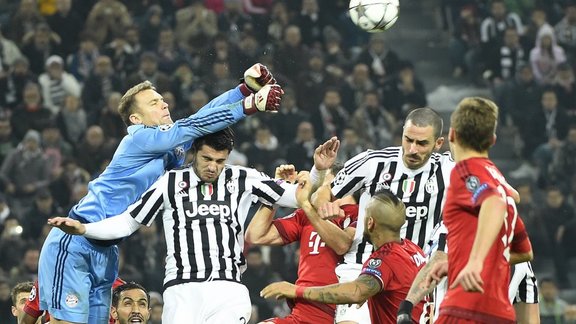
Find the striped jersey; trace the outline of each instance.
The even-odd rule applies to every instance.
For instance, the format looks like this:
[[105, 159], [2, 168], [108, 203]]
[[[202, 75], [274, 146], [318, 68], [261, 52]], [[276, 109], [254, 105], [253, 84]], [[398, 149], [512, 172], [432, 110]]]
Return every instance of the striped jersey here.
[[331, 185], [332, 195], [339, 198], [352, 194], [358, 190], [363, 190], [360, 200], [357, 229], [352, 246], [344, 258], [344, 262], [348, 264], [363, 264], [372, 252], [374, 248], [363, 239], [365, 208], [370, 198], [378, 189], [389, 189], [406, 204], [406, 221], [401, 230], [401, 237], [412, 241], [422, 248], [429, 239], [435, 225], [440, 222], [442, 209], [445, 199], [445, 190], [449, 182], [450, 173], [455, 164], [449, 152], [443, 154], [433, 153], [427, 162], [421, 168], [414, 170], [407, 168], [404, 164], [402, 158], [403, 152], [401, 147], [391, 147], [379, 150], [369, 150], [359, 154], [346, 162], [344, 167], [336, 176]]
[[[522, 262], [511, 267], [512, 273], [509, 288], [509, 298], [512, 303], [521, 303], [533, 304], [539, 302], [538, 295], [537, 281], [530, 262]], [[442, 221], [435, 228], [429, 241], [424, 248], [424, 253], [429, 260], [433, 253], [437, 251], [448, 253], [447, 244], [446, 245], [447, 230]], [[448, 288], [447, 276], [438, 283], [434, 292], [434, 321], [438, 318], [440, 305]]]
[[244, 237], [244, 225], [252, 203], [258, 201], [268, 205], [277, 204], [287, 207], [296, 207], [295, 192], [295, 185], [272, 179], [264, 174], [253, 169], [230, 165], [226, 165], [215, 183], [205, 183], [196, 175], [191, 166], [170, 171], [161, 177], [142, 197], [139, 201], [131, 206], [128, 211], [137, 222], [149, 226], [159, 213], [162, 217], [167, 250], [164, 287], [187, 282], [198, 282], [214, 280], [227, 280], [241, 282], [241, 273], [246, 269], [246, 262], [243, 255]]
[[132, 125], [128, 127], [128, 133], [120, 142], [109, 165], [101, 175], [89, 183], [87, 195], [72, 209], [73, 214], [87, 223], [100, 221], [109, 217], [121, 214], [131, 204], [137, 201], [140, 197], [165, 171], [182, 165], [185, 158], [185, 153], [196, 138], [221, 130], [245, 117], [241, 101], [244, 97], [237, 87], [215, 98], [195, 114], [177, 121], [173, 124], [156, 126]]

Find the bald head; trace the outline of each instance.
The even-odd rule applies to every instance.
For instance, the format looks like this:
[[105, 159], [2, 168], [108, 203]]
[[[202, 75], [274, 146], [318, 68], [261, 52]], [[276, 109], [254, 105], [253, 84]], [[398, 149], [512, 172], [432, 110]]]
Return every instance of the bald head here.
[[369, 202], [366, 208], [365, 226], [364, 231], [364, 236], [377, 247], [392, 241], [398, 240], [400, 235], [400, 230], [405, 222], [405, 206], [403, 202], [388, 190], [383, 190], [375, 193]]

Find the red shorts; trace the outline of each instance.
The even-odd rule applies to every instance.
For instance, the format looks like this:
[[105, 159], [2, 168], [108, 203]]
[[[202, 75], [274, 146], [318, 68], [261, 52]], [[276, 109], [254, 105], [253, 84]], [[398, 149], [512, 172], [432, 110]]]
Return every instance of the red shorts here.
[[[434, 323], [437, 324], [488, 324], [497, 323], [495, 322], [476, 321], [462, 318], [449, 315], [442, 315], [442, 313]], [[498, 322], [501, 324], [516, 323], [513, 321], [507, 321], [503, 320]]]

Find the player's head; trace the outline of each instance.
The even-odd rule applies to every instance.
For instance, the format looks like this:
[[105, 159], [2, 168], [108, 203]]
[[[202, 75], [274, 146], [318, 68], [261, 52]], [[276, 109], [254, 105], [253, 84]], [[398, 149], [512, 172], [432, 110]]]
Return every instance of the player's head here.
[[451, 146], [456, 146], [477, 152], [487, 152], [490, 147], [495, 143], [496, 137], [496, 129], [498, 117], [498, 107], [494, 102], [488, 99], [477, 97], [469, 97], [463, 99], [451, 116], [451, 125], [449, 133], [449, 139]]
[[13, 315], [20, 320], [24, 315], [24, 306], [30, 294], [33, 287], [34, 286], [32, 282], [23, 282], [17, 284], [12, 290], [11, 292], [12, 306], [11, 310]]
[[127, 126], [140, 124], [150, 126], [173, 124], [168, 106], [161, 95], [156, 90], [150, 81], [145, 81], [130, 88], [121, 98], [118, 109], [120, 115], [122, 119]]
[[445, 139], [441, 136], [443, 129], [443, 121], [441, 117], [437, 112], [429, 107], [416, 109], [410, 112], [406, 118], [402, 135], [403, 161], [406, 167], [410, 169], [417, 169], [423, 166], [428, 160], [434, 151], [439, 149], [442, 145]]
[[227, 159], [234, 146], [234, 135], [230, 127], [217, 132], [203, 136], [195, 140], [192, 146], [193, 156], [193, 168], [195, 173], [202, 181], [210, 183], [215, 182], [224, 168]]
[[396, 240], [400, 239], [400, 230], [405, 222], [405, 204], [389, 190], [379, 190], [371, 198], [366, 207], [366, 213], [364, 227], [364, 236], [368, 241], [377, 246]]
[[146, 289], [137, 283], [130, 282], [121, 285], [115, 288], [112, 296], [111, 315], [119, 324], [134, 323], [147, 323], [150, 317], [150, 297]]

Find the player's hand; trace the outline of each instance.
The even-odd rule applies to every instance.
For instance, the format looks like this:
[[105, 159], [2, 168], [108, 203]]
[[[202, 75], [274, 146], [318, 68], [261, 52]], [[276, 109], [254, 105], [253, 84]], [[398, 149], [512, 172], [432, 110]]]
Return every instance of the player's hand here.
[[312, 187], [310, 176], [308, 171], [302, 171], [298, 173], [296, 181], [298, 185], [296, 192], [296, 197], [298, 204], [298, 206], [302, 208], [305, 203], [310, 203], [310, 199]]
[[276, 84], [276, 81], [272, 74], [266, 66], [260, 63], [256, 63], [245, 71], [243, 81], [247, 88], [253, 93], [258, 92], [264, 86], [268, 84]]
[[428, 289], [432, 284], [434, 282], [438, 283], [439, 282], [448, 274], [448, 261], [439, 261], [433, 265], [428, 274], [425, 278], [423, 285], [422, 284], [423, 288]]
[[260, 296], [264, 298], [273, 298], [277, 299], [284, 298], [289, 298], [293, 299], [296, 298], [296, 286], [288, 282], [285, 281], [273, 283], [267, 286], [260, 292]]
[[412, 324], [412, 314], [413, 306], [414, 306], [410, 301], [406, 300], [405, 300], [403, 301], [402, 301], [399, 307], [397, 315], [397, 324]]
[[344, 217], [345, 215], [344, 211], [340, 208], [340, 200], [337, 200], [332, 202], [328, 202], [318, 208], [317, 211], [320, 217], [325, 220], [328, 220], [340, 217]]
[[462, 270], [457, 276], [450, 288], [453, 289], [460, 285], [468, 292], [478, 292], [483, 293], [483, 281], [481, 277], [482, 267], [483, 267], [482, 262], [467, 261], [469, 262], [466, 265]]
[[318, 146], [315, 150], [313, 158], [314, 158], [314, 165], [316, 169], [320, 171], [329, 169], [334, 164], [339, 149], [340, 143], [337, 137], [332, 137], [324, 143]]
[[284, 180], [287, 182], [291, 183], [295, 183], [297, 179], [297, 173], [295, 169], [295, 166], [291, 164], [282, 164], [275, 169], [275, 178]]
[[86, 230], [84, 225], [77, 220], [72, 219], [67, 217], [54, 217], [47, 220], [48, 225], [59, 228], [63, 231], [68, 234], [75, 235], [81, 235], [85, 234]]
[[246, 97], [243, 101], [244, 113], [248, 115], [252, 114], [258, 111], [262, 111], [277, 112], [280, 105], [281, 97], [284, 93], [284, 92], [280, 86], [276, 84], [272, 85], [266, 85], [257, 92]]

